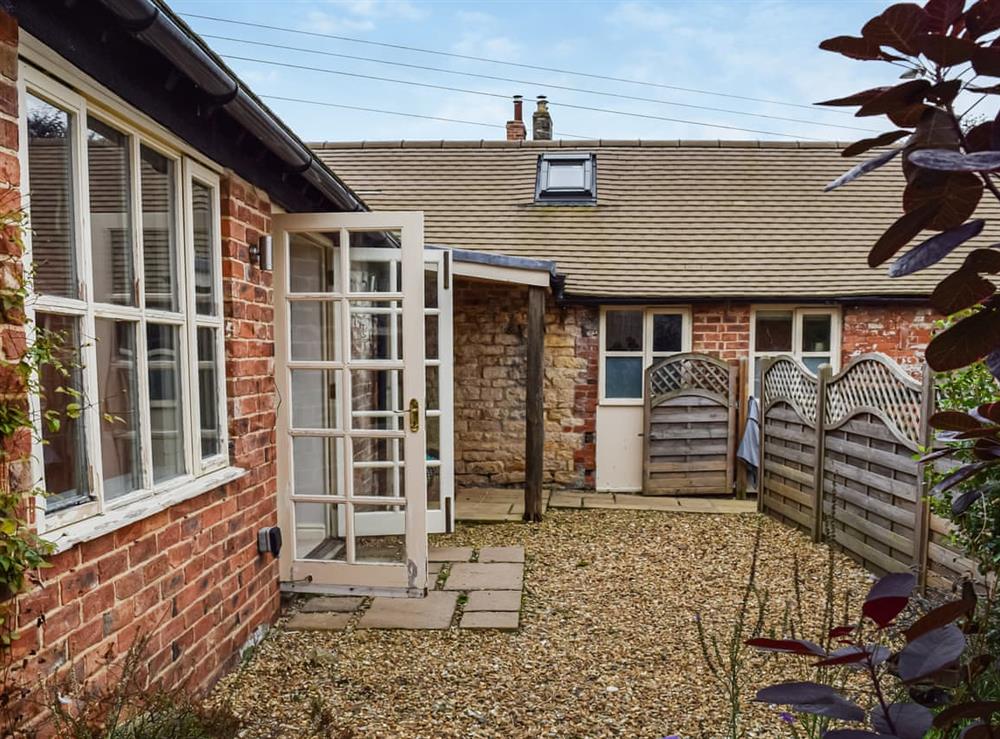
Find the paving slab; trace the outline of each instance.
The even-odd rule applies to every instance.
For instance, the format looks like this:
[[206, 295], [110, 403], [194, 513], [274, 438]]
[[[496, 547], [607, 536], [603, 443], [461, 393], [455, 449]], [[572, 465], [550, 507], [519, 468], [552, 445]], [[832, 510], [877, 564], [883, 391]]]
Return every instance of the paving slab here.
[[444, 562], [429, 562], [428, 567], [428, 573], [431, 575], [437, 575], [442, 570]]
[[520, 590], [523, 586], [523, 564], [515, 563], [480, 563], [457, 563], [453, 565], [444, 586], [444, 590], [448, 591], [499, 590]]
[[472, 612], [466, 611], [461, 619], [460, 627], [466, 629], [484, 629], [517, 630], [519, 623], [519, 616], [518, 612], [502, 611], [498, 612], [492, 611], [478, 611]]
[[522, 563], [525, 561], [524, 548], [519, 546], [508, 546], [504, 547], [484, 547], [479, 550], [479, 554], [478, 561], [485, 563]]
[[521, 592], [517, 590], [477, 590], [469, 593], [465, 609], [466, 613], [474, 611], [519, 611], [521, 604]]
[[344, 629], [353, 617], [353, 613], [347, 612], [303, 613], [300, 612], [291, 617], [285, 625], [286, 630], [297, 631], [339, 631]]
[[434, 547], [429, 549], [428, 554], [428, 562], [468, 562], [472, 555], [473, 551], [472, 547]]
[[358, 624], [357, 629], [405, 629], [420, 630], [449, 628], [457, 601], [457, 592], [429, 591], [425, 598], [407, 598], [375, 597], [370, 607], [362, 616]]
[[319, 597], [312, 597], [305, 601], [300, 610], [301, 613], [327, 613], [331, 612], [344, 613], [350, 613], [355, 611], [363, 602], [363, 598], [356, 596], [321, 596]]

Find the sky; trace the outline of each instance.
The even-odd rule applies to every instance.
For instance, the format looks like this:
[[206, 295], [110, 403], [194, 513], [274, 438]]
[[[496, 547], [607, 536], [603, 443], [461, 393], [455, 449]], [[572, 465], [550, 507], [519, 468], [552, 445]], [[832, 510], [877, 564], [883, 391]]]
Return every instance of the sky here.
[[[846, 108], [817, 108], [811, 103], [894, 82], [902, 70], [882, 62], [859, 62], [817, 49], [821, 39], [837, 35], [858, 35], [863, 24], [889, 4], [867, 0], [686, 0], [655, 2], [645, 0], [464, 2], [453, 0], [173, 0], [172, 6], [270, 107], [306, 141], [461, 139], [503, 139], [514, 93], [524, 95], [527, 128], [538, 94], [549, 97], [555, 138], [652, 139], [806, 139], [852, 141], [892, 128], [883, 118], [854, 118]], [[995, 114], [989, 100], [976, 108], [976, 114]], [[613, 77], [622, 81], [597, 79], [570, 72]], [[333, 105], [409, 114], [400, 115], [339, 107]], [[377, 45], [414, 46], [426, 52]], [[484, 58], [489, 62], [425, 51]]]

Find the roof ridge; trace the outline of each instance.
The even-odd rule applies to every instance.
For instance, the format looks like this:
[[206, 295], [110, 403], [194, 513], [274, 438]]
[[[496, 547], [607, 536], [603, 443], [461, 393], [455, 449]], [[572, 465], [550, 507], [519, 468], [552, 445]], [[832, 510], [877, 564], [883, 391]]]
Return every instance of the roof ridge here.
[[353, 141], [337, 141], [307, 142], [307, 146], [314, 150], [359, 149], [479, 149], [562, 148], [708, 148], [821, 149], [842, 148], [848, 144], [839, 141], [759, 140], [725, 140], [717, 139], [695, 140], [670, 139], [666, 140], [646, 140], [642, 139], [622, 140], [615, 139], [569, 140], [564, 139], [515, 141], [497, 140], [456, 140], [436, 139], [429, 140]]

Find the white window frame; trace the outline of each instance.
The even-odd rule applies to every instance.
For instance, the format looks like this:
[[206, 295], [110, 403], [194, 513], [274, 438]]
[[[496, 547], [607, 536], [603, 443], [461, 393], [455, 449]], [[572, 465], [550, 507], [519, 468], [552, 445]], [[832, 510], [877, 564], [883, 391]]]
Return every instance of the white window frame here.
[[[166, 130], [152, 130], [147, 120], [111, 114], [107, 92], [88, 98], [23, 60], [19, 65], [19, 155], [25, 210], [30, 215], [26, 97], [29, 92], [66, 110], [74, 116], [72, 175], [77, 278], [81, 287], [78, 299], [33, 294], [25, 311], [32, 326], [35, 312], [76, 316], [79, 322], [82, 391], [86, 400], [82, 410], [91, 501], [46, 514], [46, 497], [36, 496], [37, 526], [39, 533], [61, 532], [75, 541], [86, 540], [91, 532], [106, 533], [115, 520], [123, 523], [153, 513], [207, 488], [236, 477], [228, 469], [228, 416], [226, 399], [221, 247], [213, 250], [215, 314], [211, 316], [195, 314], [193, 227], [191, 185], [193, 179], [213, 189], [213, 243], [221, 244], [221, 184], [218, 172], [192, 159]], [[87, 156], [88, 116], [99, 120], [127, 136], [129, 150], [131, 222], [136, 304], [131, 307], [94, 301]], [[97, 354], [94, 340], [96, 319], [126, 320], [135, 324], [137, 399], [137, 441], [140, 445], [140, 487], [113, 500], [106, 500], [102, 476]], [[142, 246], [140, 154], [143, 146], [174, 161], [176, 260], [180, 266], [177, 277], [178, 312], [170, 312], [145, 308], [144, 265]], [[184, 474], [153, 484], [148, 355], [146, 328], [149, 322], [176, 326], [180, 353], [179, 389], [182, 415]], [[212, 327], [216, 333], [216, 390], [220, 429], [220, 453], [202, 460], [200, 452], [200, 405], [198, 399], [197, 327]], [[41, 447], [36, 443], [32, 456], [33, 478], [44, 488], [44, 466]], [[32, 262], [30, 227], [24, 232], [24, 265], [29, 269]], [[38, 437], [41, 433], [40, 402], [36, 395], [30, 401]], [[79, 89], [76, 72], [68, 68], [66, 76]], [[131, 110], [123, 103], [116, 110]], [[36, 50], [25, 57], [43, 54]]]
[[[596, 202], [597, 194], [597, 177], [596, 154], [584, 152], [561, 152], [539, 154], [536, 179], [535, 202], [541, 204], [551, 203], [592, 204]], [[569, 162], [578, 163], [582, 166], [584, 178], [584, 187], [555, 187], [549, 185], [551, 165]]]
[[[752, 395], [754, 388], [754, 381], [757, 363], [764, 358], [785, 355], [790, 355], [800, 360], [804, 358], [830, 356], [832, 370], [836, 372], [840, 370], [842, 348], [841, 344], [842, 316], [841, 308], [837, 306], [768, 304], [751, 306], [750, 317], [748, 385], [747, 392]], [[788, 352], [756, 351], [756, 321], [758, 312], [785, 312], [792, 313], [793, 326], [792, 335], [792, 350]], [[810, 315], [831, 316], [830, 352], [810, 352], [801, 350], [803, 318]]]
[[[671, 355], [691, 351], [692, 339], [692, 312], [690, 306], [607, 305], [601, 306], [599, 321], [599, 369], [598, 373], [599, 393], [599, 404], [606, 406], [643, 406], [645, 388], [639, 398], [607, 398], [605, 392], [606, 358], [619, 356], [628, 357], [641, 356], [643, 372], [657, 360]], [[641, 351], [606, 351], [606, 319], [608, 312], [622, 311], [641, 312], [643, 319], [643, 347]], [[682, 349], [678, 352], [654, 352], [652, 347], [653, 339], [653, 323], [655, 315], [680, 315], [682, 319]]]

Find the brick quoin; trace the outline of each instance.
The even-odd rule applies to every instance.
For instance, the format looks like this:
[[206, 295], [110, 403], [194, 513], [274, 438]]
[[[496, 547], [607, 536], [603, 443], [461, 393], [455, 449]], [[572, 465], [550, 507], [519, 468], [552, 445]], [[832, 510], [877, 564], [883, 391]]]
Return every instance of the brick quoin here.
[[149, 675], [154, 684], [198, 692], [209, 688], [217, 678], [236, 665], [240, 649], [260, 626], [274, 621], [280, 608], [278, 561], [256, 551], [256, 530], [277, 523], [275, 440], [276, 406], [274, 368], [272, 275], [250, 264], [249, 247], [270, 230], [270, 203], [266, 195], [230, 174], [221, 181], [221, 205], [227, 394], [232, 464], [248, 471], [238, 480], [52, 557], [53, 568], [42, 570], [43, 586], [19, 598], [17, 619], [24, 635], [14, 644], [17, 655], [35, 654], [44, 660], [29, 659], [22, 678], [31, 681], [73, 668], [77, 677], [98, 684], [112, 676], [105, 657], [120, 658], [140, 636], [148, 636]]

